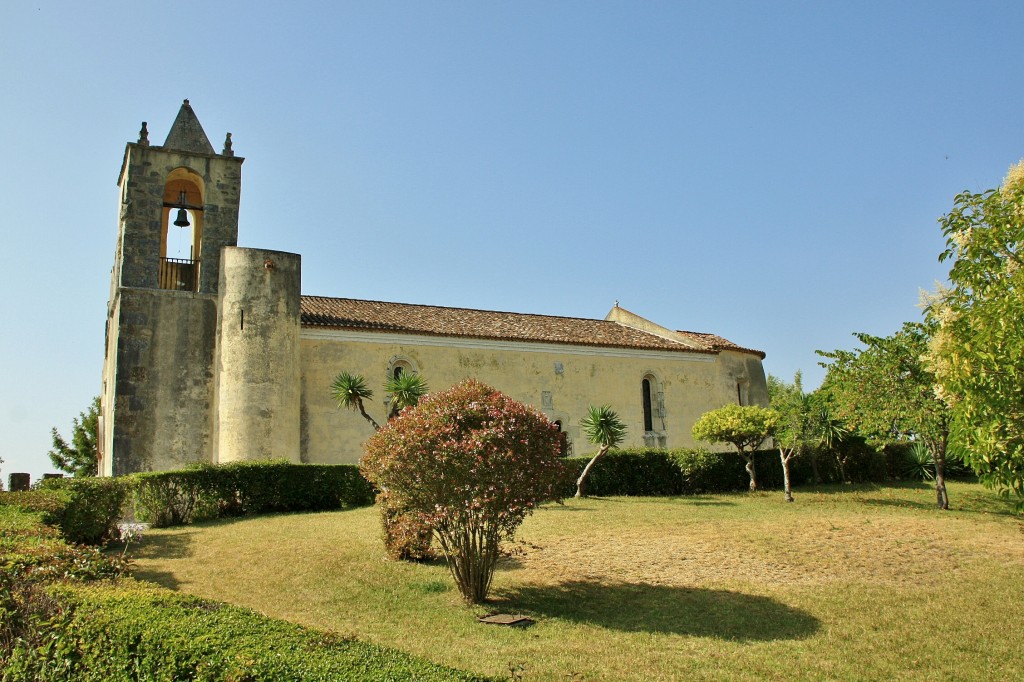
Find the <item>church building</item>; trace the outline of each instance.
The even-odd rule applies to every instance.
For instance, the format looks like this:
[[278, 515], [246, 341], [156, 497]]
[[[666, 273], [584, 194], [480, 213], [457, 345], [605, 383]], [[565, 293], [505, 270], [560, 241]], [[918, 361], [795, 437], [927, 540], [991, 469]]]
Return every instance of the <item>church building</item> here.
[[[471, 376], [535, 407], [559, 424], [576, 455], [592, 450], [578, 424], [591, 405], [611, 405], [628, 428], [624, 447], [696, 447], [689, 430], [703, 413], [729, 403], [768, 404], [762, 352], [744, 348], [712, 334], [671, 330], [614, 305], [603, 319], [576, 318], [301, 295], [301, 257], [296, 254], [237, 246], [242, 158], [234, 155], [230, 132], [218, 154], [186, 99], [162, 146], [150, 145], [145, 122], [136, 141], [127, 144], [119, 178], [119, 221], [107, 321], [100, 419], [100, 474], [111, 475], [180, 468], [195, 463], [279, 458], [306, 463], [356, 463], [373, 428], [358, 414], [339, 409], [330, 393], [331, 382], [342, 371], [362, 375], [376, 394], [365, 408], [381, 424], [386, 416], [384, 382], [398, 372], [418, 372], [434, 392]], [[169, 258], [168, 237], [181, 229], [191, 236], [189, 258]]]

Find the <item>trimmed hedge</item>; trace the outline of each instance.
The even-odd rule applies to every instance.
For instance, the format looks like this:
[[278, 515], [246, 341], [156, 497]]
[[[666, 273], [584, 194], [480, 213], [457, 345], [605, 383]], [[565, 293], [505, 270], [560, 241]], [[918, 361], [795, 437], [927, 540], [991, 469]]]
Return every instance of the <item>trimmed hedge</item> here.
[[135, 512], [138, 519], [159, 526], [179, 525], [210, 518], [285, 512], [325, 511], [374, 504], [374, 491], [355, 465], [332, 465], [292, 464], [282, 460], [273, 461], [238, 462], [221, 465], [200, 464], [183, 470], [136, 474], [131, 476], [135, 491]]
[[57, 478], [44, 480], [37, 490], [11, 493], [0, 493], [0, 504], [14, 506], [28, 511], [41, 512], [44, 523], [58, 527], [69, 542], [93, 545], [99, 545], [118, 537], [117, 523], [121, 518], [131, 491], [131, 483], [123, 479], [99, 478]]
[[[600, 460], [588, 476], [587, 489], [589, 494], [599, 496], [663, 496], [704, 494], [748, 490], [750, 478], [745, 470], [745, 461], [735, 452], [715, 453], [699, 449], [682, 449], [666, 450], [637, 448], [611, 451]], [[855, 482], [885, 481], [888, 477], [886, 456], [860, 443], [850, 443], [847, 447], [845, 468], [848, 476]], [[814, 478], [811, 458], [816, 456], [823, 482], [839, 482], [840, 478], [836, 458], [828, 453], [806, 453], [790, 461], [790, 477], [793, 486], [813, 484]], [[783, 473], [778, 451], [773, 449], [755, 453], [759, 489], [782, 489]], [[572, 483], [565, 491], [567, 497], [575, 490], [575, 481], [591, 457], [585, 456], [568, 458], [573, 473]]]
[[189, 596], [126, 579], [112, 584], [95, 584], [89, 587], [54, 586], [48, 592], [60, 605], [58, 616], [40, 625], [42, 646], [16, 646], [3, 670], [2, 680], [102, 680], [112, 682], [132, 680], [172, 681], [183, 680], [289, 681], [366, 680], [480, 680], [487, 679], [420, 659], [394, 649], [364, 643], [263, 616], [251, 610]]
[[[0, 671], [6, 670], [8, 657], [16, 646], [32, 649], [46, 645], [39, 624], [49, 622], [59, 614], [60, 606], [46, 593], [45, 586], [55, 581], [79, 583], [122, 576], [128, 570], [128, 562], [118, 554], [105, 554], [97, 548], [65, 542], [59, 529], [42, 521], [47, 511], [26, 511], [22, 506], [0, 505]], [[32, 495], [37, 500], [65, 502], [53, 491], [33, 491]], [[38, 678], [29, 676], [25, 680]]]
[[[106, 554], [95, 548], [65, 543], [57, 529], [42, 522], [45, 511], [30, 512], [12, 505], [0, 506], [0, 679], [4, 682], [94, 680], [109, 682], [136, 680], [234, 680], [238, 682], [356, 680], [485, 680], [390, 648], [363, 643], [262, 616], [246, 609], [184, 595], [122, 577], [129, 566], [118, 553]], [[38, 499], [53, 500], [57, 491], [33, 491]]]

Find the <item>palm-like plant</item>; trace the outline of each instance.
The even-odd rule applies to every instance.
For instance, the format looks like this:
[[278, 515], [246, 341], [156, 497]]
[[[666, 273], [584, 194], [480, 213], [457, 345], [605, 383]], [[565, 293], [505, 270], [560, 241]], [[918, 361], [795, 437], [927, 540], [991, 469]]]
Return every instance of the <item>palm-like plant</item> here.
[[388, 420], [392, 419], [400, 413], [403, 408], [417, 405], [419, 401], [429, 390], [423, 377], [413, 372], [402, 372], [388, 380], [384, 387], [386, 392], [390, 394]]
[[375, 431], [380, 429], [379, 424], [365, 411], [364, 400], [371, 400], [373, 393], [368, 387], [363, 377], [359, 375], [354, 375], [347, 372], [341, 372], [335, 379], [331, 387], [331, 394], [341, 408], [356, 410], [371, 424]]
[[842, 481], [846, 483], [847, 477], [845, 468], [847, 456], [838, 446], [852, 433], [841, 420], [834, 416], [832, 411], [827, 402], [819, 402], [817, 411], [812, 414], [810, 429], [812, 436], [819, 446], [832, 453], [838, 465]]
[[600, 446], [599, 450], [587, 464], [577, 481], [577, 489], [574, 497], [583, 497], [585, 480], [596, 462], [607, 453], [610, 448], [618, 446], [623, 440], [626, 433], [626, 427], [615, 412], [608, 406], [595, 407], [590, 405], [588, 415], [581, 420], [580, 424], [589, 441]]
[[927, 481], [934, 479], [935, 461], [932, 453], [925, 443], [917, 441], [906, 451], [903, 470], [904, 475], [910, 478], [918, 480]]

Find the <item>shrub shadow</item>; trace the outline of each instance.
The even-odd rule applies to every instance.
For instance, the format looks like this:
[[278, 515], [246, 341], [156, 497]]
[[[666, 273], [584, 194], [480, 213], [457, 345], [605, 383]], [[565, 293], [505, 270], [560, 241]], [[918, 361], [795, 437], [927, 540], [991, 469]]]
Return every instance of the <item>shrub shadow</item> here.
[[138, 581], [152, 583], [171, 590], [177, 591], [180, 585], [180, 581], [171, 573], [163, 571], [135, 569], [132, 573], [132, 577]]
[[820, 621], [810, 614], [767, 597], [743, 594], [735, 591], [629, 583], [608, 584], [590, 581], [572, 581], [552, 586], [525, 586], [496, 593], [495, 604], [511, 612], [526, 612], [541, 617], [555, 618], [627, 632], [649, 632], [708, 637], [736, 641], [764, 641], [806, 638], [820, 629]]
[[192, 548], [193, 540], [191, 536], [199, 532], [195, 530], [184, 530], [173, 533], [159, 534], [146, 534], [140, 543], [132, 543], [129, 553], [134, 559], [147, 559], [158, 558], [165, 559], [184, 558], [192, 556], [193, 552]]
[[[163, 534], [147, 534], [140, 543], [132, 543], [127, 553], [133, 560], [158, 559], [174, 559], [191, 557], [193, 553], [192, 547], [194, 530], [184, 530], [173, 533]], [[176, 590], [181, 583], [170, 572], [142, 567], [135, 564], [132, 571], [132, 575], [135, 579], [154, 583], [169, 589]]]

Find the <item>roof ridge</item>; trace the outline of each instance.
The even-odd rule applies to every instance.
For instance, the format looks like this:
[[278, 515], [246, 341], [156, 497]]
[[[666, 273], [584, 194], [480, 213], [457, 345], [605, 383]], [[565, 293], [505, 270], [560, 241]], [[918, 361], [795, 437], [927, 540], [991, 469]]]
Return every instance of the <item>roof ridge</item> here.
[[416, 303], [409, 303], [394, 301], [386, 301], [371, 299], [362, 299], [346, 297], [338, 297], [301, 294], [302, 298], [318, 298], [322, 299], [384, 304], [459, 311], [491, 313], [506, 315], [512, 315], [553, 319], [572, 320], [582, 320], [590, 322], [599, 322], [603, 323], [609, 321], [598, 318], [592, 318], [573, 316], [553, 315], [537, 313], [530, 313], [466, 307]]

